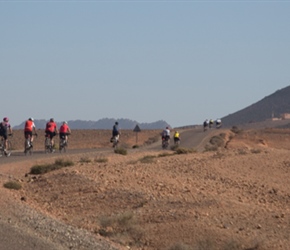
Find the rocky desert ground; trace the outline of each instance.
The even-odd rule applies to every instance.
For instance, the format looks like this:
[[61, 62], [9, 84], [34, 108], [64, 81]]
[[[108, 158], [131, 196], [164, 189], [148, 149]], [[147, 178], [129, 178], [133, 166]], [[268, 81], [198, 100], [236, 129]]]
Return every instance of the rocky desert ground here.
[[[126, 150], [127, 154], [119, 154], [114, 152], [109, 141], [111, 131], [85, 130], [73, 131], [69, 145], [69, 151], [65, 154], [56, 153], [47, 155], [42, 153], [44, 136], [40, 130], [35, 141], [35, 153], [31, 156], [23, 156], [22, 147], [22, 131], [15, 131], [12, 139], [15, 151], [10, 158], [0, 158], [1, 195], [0, 204], [1, 220], [14, 228], [24, 228], [29, 235], [50, 242], [51, 249], [137, 249], [151, 250], [155, 249], [178, 250], [257, 250], [290, 250], [290, 183], [290, 130], [269, 128], [259, 129], [214, 129], [203, 133], [200, 128], [188, 128], [181, 132], [181, 144], [179, 150], [162, 150], [160, 146], [159, 131], [143, 131], [137, 135], [131, 131], [122, 131], [121, 148]], [[41, 174], [30, 174], [31, 167], [54, 164], [57, 159], [74, 165]], [[3, 185], [9, 181], [21, 183], [21, 189], [17, 190], [4, 188]], [[32, 249], [43, 249], [36, 243]], [[194, 142], [195, 138], [199, 138], [198, 146]]]

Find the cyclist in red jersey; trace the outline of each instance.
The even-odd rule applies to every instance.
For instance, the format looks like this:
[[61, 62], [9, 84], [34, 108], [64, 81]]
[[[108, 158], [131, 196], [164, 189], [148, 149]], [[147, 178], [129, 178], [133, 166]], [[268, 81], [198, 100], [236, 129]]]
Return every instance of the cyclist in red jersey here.
[[66, 142], [68, 142], [68, 136], [71, 132], [71, 129], [69, 127], [67, 122], [65, 121], [64, 121], [60, 128], [59, 133], [59, 138], [62, 139], [60, 138], [65, 138]]
[[45, 132], [45, 136], [50, 138], [51, 142], [51, 145], [54, 146], [54, 142], [53, 138], [58, 132], [57, 125], [52, 117], [48, 123], [47, 121]]
[[33, 141], [34, 137], [33, 136], [33, 131], [37, 137], [36, 128], [34, 123], [34, 119], [33, 118], [29, 118], [25, 123], [24, 130], [24, 135], [25, 139], [30, 138], [28, 137], [32, 138], [30, 140], [31, 144], [30, 147], [33, 147]]

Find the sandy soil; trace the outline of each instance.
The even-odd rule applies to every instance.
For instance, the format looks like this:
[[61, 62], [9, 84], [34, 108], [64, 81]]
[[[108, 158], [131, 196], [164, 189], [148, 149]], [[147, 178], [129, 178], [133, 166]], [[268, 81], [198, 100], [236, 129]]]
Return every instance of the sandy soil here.
[[[1, 164], [1, 183], [11, 180], [19, 180], [23, 186], [21, 190], [8, 190], [3, 188], [3, 194], [1, 206], [2, 216], [9, 213], [9, 204], [21, 203], [40, 213], [52, 218], [59, 222], [85, 231], [114, 243], [116, 248], [137, 249], [262, 249], [290, 249], [290, 215], [289, 211], [290, 191], [289, 177], [290, 171], [290, 130], [274, 129], [257, 129], [253, 130], [218, 130], [205, 132], [204, 151], [179, 155], [171, 150], [161, 150], [157, 147], [141, 146], [155, 141], [160, 131], [144, 131], [138, 134], [138, 144], [134, 132], [124, 131], [122, 137], [122, 147], [127, 148], [128, 155], [115, 154], [108, 143], [110, 135], [110, 131], [76, 131], [71, 137], [70, 148], [93, 148], [97, 150], [63, 155], [55, 154], [45, 158], [24, 157], [19, 161]], [[38, 164], [52, 163], [58, 158], [72, 161], [75, 165], [40, 175], [27, 174], [33, 165]], [[36, 150], [43, 149], [40, 135], [35, 141]], [[15, 139], [20, 136], [14, 136], [14, 145], [22, 144]], [[141, 145], [136, 149], [131, 149], [134, 144]], [[92, 245], [88, 245], [86, 249], [94, 249]], [[20, 150], [21, 146], [14, 147]]]

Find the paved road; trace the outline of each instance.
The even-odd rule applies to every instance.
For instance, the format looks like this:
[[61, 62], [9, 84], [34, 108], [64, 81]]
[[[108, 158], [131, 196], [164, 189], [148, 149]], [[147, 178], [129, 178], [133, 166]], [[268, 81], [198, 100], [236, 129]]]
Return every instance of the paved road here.
[[[205, 144], [209, 139], [212, 135], [219, 132], [219, 130], [215, 129], [207, 130], [209, 131], [204, 132], [202, 127], [197, 127], [199, 128], [196, 128], [178, 131], [180, 132], [181, 143], [180, 141], [180, 147], [195, 149], [200, 152], [204, 150], [204, 146]], [[161, 139], [160, 141], [150, 146], [148, 146], [148, 148], [156, 150], [161, 149]], [[170, 146], [169, 148], [174, 145], [174, 142], [173, 137], [174, 131], [172, 131], [171, 134], [172, 139], [170, 141]]]

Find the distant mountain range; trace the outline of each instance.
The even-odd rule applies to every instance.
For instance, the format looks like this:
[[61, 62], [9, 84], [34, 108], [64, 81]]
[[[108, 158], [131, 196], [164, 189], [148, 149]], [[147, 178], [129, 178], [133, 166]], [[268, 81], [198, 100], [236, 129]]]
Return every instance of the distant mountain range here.
[[[148, 130], [153, 129], [163, 129], [167, 126], [171, 126], [165, 121], [161, 120], [155, 122], [149, 123], [139, 123], [135, 121], [128, 119], [120, 119], [104, 118], [97, 121], [74, 120], [67, 121], [71, 129], [112, 129], [112, 128], [116, 121], [118, 121], [120, 130], [121, 129], [130, 129], [132, 130], [138, 125], [140, 129]], [[43, 119], [39, 120], [35, 119], [35, 125], [37, 129], [44, 129], [48, 121]], [[24, 127], [25, 122], [24, 122], [17, 126], [14, 126], [13, 129], [23, 129]], [[60, 123], [57, 122], [58, 127], [61, 125], [61, 121]]]
[[[289, 119], [289, 125], [283, 125], [286, 127], [290, 127], [290, 86], [289, 86], [282, 89], [278, 90], [272, 94], [263, 98], [263, 99], [241, 110], [234, 113], [221, 118], [224, 127], [237, 126], [246, 124], [262, 122], [273, 119], [282, 119], [283, 115], [288, 114], [286, 118]], [[132, 130], [138, 125], [142, 131], [142, 129], [146, 130], [151, 129], [163, 129], [167, 126], [171, 127], [166, 121], [160, 120], [155, 122], [149, 123], [140, 123], [136, 121], [128, 119], [122, 119], [104, 118], [96, 121], [76, 120], [72, 120], [68, 121], [69, 125], [71, 129], [111, 129], [116, 121], [118, 121], [120, 129], [127, 129]], [[44, 129], [47, 122], [48, 121], [43, 119], [39, 120], [35, 119], [35, 124], [38, 129]], [[12, 128], [16, 129], [24, 129], [24, 122], [19, 125]], [[190, 125], [185, 127], [186, 128], [195, 126], [194, 125]], [[62, 123], [57, 123], [59, 127]]]
[[[222, 122], [224, 126], [231, 126], [244, 124], [249, 123], [260, 122], [271, 119], [276, 118], [281, 118], [283, 114], [290, 114], [290, 86], [281, 89], [270, 95], [265, 97], [261, 100], [243, 109], [232, 114], [230, 114], [222, 118]], [[290, 119], [289, 122], [290, 124]]]

